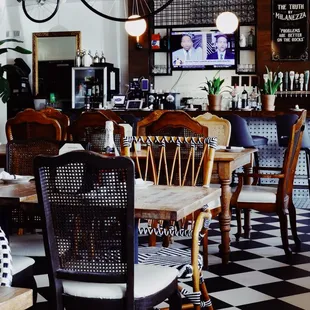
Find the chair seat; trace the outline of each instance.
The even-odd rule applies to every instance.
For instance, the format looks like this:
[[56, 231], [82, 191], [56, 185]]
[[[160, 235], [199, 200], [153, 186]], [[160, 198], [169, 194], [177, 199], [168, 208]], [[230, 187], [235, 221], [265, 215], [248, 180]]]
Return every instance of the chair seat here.
[[31, 257], [15, 256], [14, 255], [12, 256], [13, 268], [12, 270], [13, 276], [24, 270], [30, 266], [34, 265], [35, 263], [34, 259], [30, 258]]
[[260, 186], [243, 185], [242, 190], [238, 198], [238, 203], [243, 203], [241, 202], [248, 203], [275, 203], [276, 201], [277, 188], [274, 187]]
[[253, 142], [254, 146], [257, 146], [268, 145], [268, 138], [267, 138], [263, 136], [252, 135]]
[[[138, 260], [139, 264], [152, 265], [167, 266], [176, 268], [179, 272], [178, 277], [179, 279], [192, 278], [191, 252], [191, 248], [186, 250], [177, 248], [167, 247], [139, 247], [139, 251]], [[198, 254], [198, 269], [201, 270], [203, 266], [203, 260], [202, 255]]]
[[[134, 298], [137, 299], [150, 296], [164, 289], [178, 277], [178, 270], [174, 268], [150, 265], [140, 265], [135, 265], [134, 274]], [[73, 296], [88, 298], [113, 299], [120, 299], [124, 297], [126, 292], [126, 285], [124, 284], [89, 283], [67, 280], [63, 280], [63, 285], [64, 293]]]

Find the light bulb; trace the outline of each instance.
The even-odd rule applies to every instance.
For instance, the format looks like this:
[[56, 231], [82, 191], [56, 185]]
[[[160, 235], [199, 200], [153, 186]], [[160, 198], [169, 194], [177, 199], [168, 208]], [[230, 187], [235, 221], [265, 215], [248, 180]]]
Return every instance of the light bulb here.
[[230, 12], [223, 12], [217, 17], [216, 21], [216, 25], [219, 31], [223, 33], [232, 33], [236, 30], [238, 26], [238, 22], [239, 22], [237, 17], [234, 13]]
[[[141, 35], [145, 32], [146, 28], [146, 22], [144, 19], [140, 19], [138, 20], [130, 21], [126, 21], [125, 24], [125, 29], [129, 35], [137, 37]], [[139, 15], [132, 15], [127, 19], [132, 19], [140, 17]]]

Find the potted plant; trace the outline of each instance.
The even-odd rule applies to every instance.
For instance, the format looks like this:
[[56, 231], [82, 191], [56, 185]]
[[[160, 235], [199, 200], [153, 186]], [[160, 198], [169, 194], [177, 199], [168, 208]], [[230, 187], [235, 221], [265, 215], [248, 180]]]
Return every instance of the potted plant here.
[[264, 83], [263, 88], [261, 93], [262, 109], [266, 111], [274, 111], [275, 109], [275, 105], [276, 93], [278, 89], [282, 82], [277, 73], [274, 75], [270, 72], [267, 66], [265, 66], [266, 68], [267, 73], [263, 75], [264, 81]]
[[224, 79], [221, 79], [219, 75], [219, 70], [215, 75], [212, 80], [209, 80], [206, 76], [206, 80], [205, 85], [200, 87], [200, 88], [208, 93], [209, 110], [212, 111], [220, 111], [221, 109], [222, 95], [222, 84], [224, 83]]
[[[0, 63], [0, 99], [2, 99], [2, 102], [5, 103], [9, 100], [10, 96], [10, 89], [8, 80], [4, 77], [4, 73], [7, 72], [22, 72], [22, 70], [18, 67], [17, 66], [8, 64], [9, 65], [3, 65], [3, 67]], [[19, 46], [14, 46], [16, 47], [0, 47], [0, 55], [5, 53], [9, 51], [10, 50], [23, 54], [31, 54], [31, 51], [30, 51]], [[22, 43], [24, 42], [19, 40], [13, 39], [6, 39], [0, 41], [0, 46], [8, 42], [17, 42]]]

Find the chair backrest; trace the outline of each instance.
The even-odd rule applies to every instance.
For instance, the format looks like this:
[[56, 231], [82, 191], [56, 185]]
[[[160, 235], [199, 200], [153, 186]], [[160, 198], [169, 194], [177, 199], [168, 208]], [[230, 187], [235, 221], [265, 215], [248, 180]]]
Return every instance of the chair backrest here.
[[107, 283], [126, 283], [126, 300], [127, 306], [123, 309], [133, 309], [134, 229], [134, 163], [127, 157], [106, 158], [96, 153], [88, 151], [75, 151], [51, 158], [40, 156], [35, 159], [35, 176], [39, 203], [43, 208], [44, 227], [43, 232], [46, 253], [51, 265], [50, 278], [52, 287], [55, 291], [57, 304], [61, 306], [62, 285], [60, 279], [76, 281]]
[[13, 274], [12, 258], [11, 253], [10, 247], [8, 241], [4, 232], [0, 226], [0, 286], [6, 286], [10, 287], [12, 282]]
[[32, 109], [27, 109], [20, 112], [13, 118], [7, 120], [6, 125], [6, 133], [7, 141], [10, 141], [14, 139], [18, 140], [22, 140], [34, 138], [44, 138], [57, 140], [61, 140], [62, 136], [62, 132], [61, 127], [58, 121], [54, 119], [46, 117], [45, 115]]
[[[277, 132], [278, 142], [279, 146], [283, 147], [287, 147], [291, 131], [291, 128], [298, 118], [298, 114], [285, 114], [283, 115], [277, 115], [275, 119], [276, 120]], [[303, 134], [301, 148], [310, 148], [310, 138], [307, 130], [307, 126], [305, 123], [305, 129]]]
[[147, 135], [176, 136], [183, 136], [190, 137], [195, 136], [208, 137], [208, 128], [202, 125], [196, 121], [191, 118], [186, 112], [182, 111], [156, 111], [141, 121], [139, 121], [137, 125], [137, 129], [138, 135]]
[[230, 115], [226, 115], [225, 118], [226, 119], [230, 122], [231, 126], [231, 135], [229, 145], [232, 146], [249, 147], [254, 147], [254, 143], [245, 119], [236, 114], [232, 114]]
[[[217, 140], [216, 138], [192, 137], [155, 136], [154, 136], [135, 136], [124, 138], [125, 154], [128, 156], [132, 155], [136, 163], [136, 172], [139, 178], [146, 180], [152, 180], [155, 184], [174, 185], [182, 186], [184, 185], [191, 186], [200, 185], [209, 186], [210, 183]], [[141, 144], [143, 148], [142, 151], [138, 151], [138, 144]], [[130, 149], [133, 145], [134, 152], [130, 154]]]
[[284, 179], [280, 179], [279, 182], [277, 200], [282, 199], [280, 200], [284, 202], [287, 196], [291, 197], [293, 189], [293, 185], [296, 167], [300, 151], [303, 134], [305, 128], [305, 124], [307, 112], [308, 111], [304, 110], [291, 128], [291, 132], [290, 132], [288, 145], [285, 153], [282, 171], [284, 175]]
[[113, 111], [111, 110], [99, 110], [100, 114], [101, 113], [105, 116], [110, 120], [112, 120], [116, 123], [124, 123], [124, 120], [117, 114]]
[[[104, 115], [98, 111], [88, 111], [82, 113], [69, 127], [68, 132], [72, 137], [75, 142], [84, 141], [88, 142], [91, 146], [91, 150], [100, 153], [104, 152], [106, 132], [105, 129], [105, 123], [110, 120]], [[122, 147], [122, 142], [125, 135], [125, 131], [123, 127], [114, 122], [114, 141], [117, 148], [120, 154], [124, 153], [123, 152]]]
[[6, 162], [6, 171], [12, 174], [25, 175], [34, 175], [33, 161], [36, 156], [41, 155], [58, 155], [60, 145], [59, 141], [52, 140], [32, 139], [27, 140], [12, 140], [7, 143]]
[[231, 135], [231, 127], [230, 122], [226, 119], [219, 117], [208, 112], [206, 113], [198, 116], [194, 118], [193, 119], [197, 121], [202, 125], [208, 128], [208, 135], [213, 137], [217, 137], [218, 143], [220, 145], [228, 146], [229, 144], [230, 139]]
[[46, 117], [54, 119], [58, 121], [61, 127], [62, 131], [62, 140], [67, 140], [67, 131], [70, 124], [70, 120], [68, 116], [55, 109], [51, 107], [49, 107], [39, 111], [40, 113], [45, 115]]

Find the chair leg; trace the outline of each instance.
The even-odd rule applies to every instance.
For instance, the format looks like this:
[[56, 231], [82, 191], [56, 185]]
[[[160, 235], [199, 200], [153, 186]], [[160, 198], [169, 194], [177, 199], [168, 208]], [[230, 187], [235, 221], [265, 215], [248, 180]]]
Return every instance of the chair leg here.
[[292, 201], [290, 201], [289, 208], [289, 215], [291, 230], [296, 247], [296, 250], [297, 252], [301, 250], [301, 242], [299, 238], [297, 233], [296, 220], [296, 212], [295, 207]]
[[236, 238], [237, 243], [238, 242], [241, 236], [242, 232], [241, 214], [241, 209], [235, 208], [236, 213], [237, 227], [237, 233], [235, 234]]
[[206, 269], [208, 266], [208, 229], [207, 231], [206, 229], [205, 234], [202, 241], [203, 245], [203, 264]]
[[277, 213], [279, 217], [281, 233], [281, 236], [283, 247], [284, 250], [286, 255], [289, 256], [291, 255], [291, 249], [289, 248], [288, 237], [288, 229], [287, 216], [285, 212], [285, 210], [281, 210], [278, 212]]
[[169, 309], [174, 310], [181, 310], [182, 308], [182, 299], [180, 294], [179, 289], [176, 289], [172, 295], [168, 298], [170, 306]]
[[250, 239], [248, 238], [250, 238], [251, 228], [252, 228], [250, 222], [251, 218], [250, 220], [250, 214], [251, 210], [249, 209], [244, 209], [244, 238]]
[[209, 310], [213, 310], [213, 306], [207, 290], [206, 284], [205, 283], [203, 279], [201, 282], [200, 288], [202, 295], [204, 302], [205, 300], [206, 306], [205, 308]]

